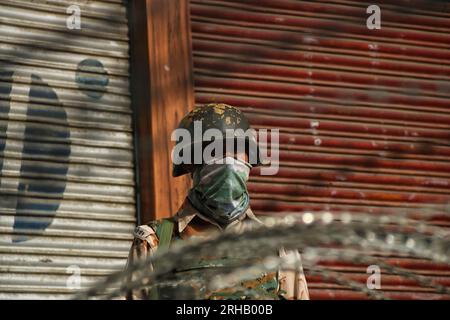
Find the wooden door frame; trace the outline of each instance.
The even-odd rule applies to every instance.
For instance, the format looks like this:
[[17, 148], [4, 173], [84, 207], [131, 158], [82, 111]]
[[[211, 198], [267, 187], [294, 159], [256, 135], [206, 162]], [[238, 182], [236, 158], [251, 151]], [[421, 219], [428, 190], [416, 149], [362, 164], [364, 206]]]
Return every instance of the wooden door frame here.
[[175, 178], [171, 176], [172, 165], [171, 156], [172, 147], [171, 134], [181, 119], [194, 105], [193, 73], [189, 5], [189, 0], [134, 0], [129, 2], [130, 65], [131, 71], [131, 97], [134, 115], [135, 147], [137, 224], [143, 223], [175, 214], [189, 189], [190, 181], [187, 176]]

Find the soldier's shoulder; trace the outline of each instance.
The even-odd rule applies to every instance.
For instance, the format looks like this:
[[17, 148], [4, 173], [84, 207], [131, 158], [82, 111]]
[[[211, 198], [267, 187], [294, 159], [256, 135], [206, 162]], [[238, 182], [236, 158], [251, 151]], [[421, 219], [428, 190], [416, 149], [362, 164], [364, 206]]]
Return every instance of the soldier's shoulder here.
[[135, 228], [133, 234], [136, 239], [145, 240], [149, 240], [150, 237], [155, 237], [156, 235], [156, 229], [155, 229], [149, 224], [142, 224], [144, 225], [140, 225]]
[[164, 221], [168, 221], [172, 222], [174, 220], [171, 218], [163, 218], [165, 219], [153, 220], [143, 224], [136, 227], [133, 233], [136, 239], [137, 238], [138, 238], [142, 240], [147, 240], [151, 237], [157, 237], [158, 228], [161, 226]]

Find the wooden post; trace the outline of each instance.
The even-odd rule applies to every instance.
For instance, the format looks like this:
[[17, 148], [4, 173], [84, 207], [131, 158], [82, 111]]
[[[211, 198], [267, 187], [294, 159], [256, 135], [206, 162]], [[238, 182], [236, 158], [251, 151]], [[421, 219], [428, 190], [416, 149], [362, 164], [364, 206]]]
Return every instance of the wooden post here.
[[169, 216], [175, 214], [184, 199], [189, 188], [190, 182], [187, 176], [172, 178], [171, 173], [172, 168], [171, 153], [173, 145], [170, 138], [172, 133], [181, 119], [194, 105], [190, 25], [188, 0], [135, 0], [130, 2], [130, 24], [132, 92], [132, 99], [135, 115], [135, 121], [138, 175], [137, 179], [138, 207], [140, 214], [137, 221], [140, 223]]

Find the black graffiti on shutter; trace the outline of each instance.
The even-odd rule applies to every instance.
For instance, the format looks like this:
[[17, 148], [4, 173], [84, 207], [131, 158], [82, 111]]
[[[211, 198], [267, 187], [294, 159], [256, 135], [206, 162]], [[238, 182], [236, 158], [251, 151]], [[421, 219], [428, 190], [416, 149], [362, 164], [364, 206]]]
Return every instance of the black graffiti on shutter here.
[[[26, 126], [24, 134], [24, 143], [22, 153], [23, 159], [38, 157], [51, 157], [51, 161], [62, 165], [58, 171], [58, 181], [49, 181], [38, 179], [26, 179], [32, 174], [36, 175], [36, 171], [44, 175], [51, 173], [48, 166], [30, 165], [21, 165], [19, 186], [17, 191], [24, 196], [18, 197], [16, 212], [13, 228], [14, 236], [12, 241], [17, 242], [31, 239], [31, 237], [23, 234], [23, 230], [31, 230], [35, 233], [40, 234], [51, 224], [63, 198], [66, 187], [66, 178], [69, 166], [70, 148], [70, 132], [67, 120], [67, 115], [54, 90], [38, 75], [32, 74], [29, 95], [29, 102], [27, 110], [27, 119], [37, 117], [49, 120], [58, 120], [64, 124], [62, 129], [43, 123], [38, 126]], [[40, 204], [30, 201], [28, 193], [38, 193], [51, 197], [51, 201], [44, 201]], [[50, 112], [39, 107], [46, 102], [60, 107], [57, 111], [53, 110]], [[58, 138], [59, 143], [38, 143], [32, 140], [37, 137], [45, 141], [50, 138]], [[43, 213], [34, 219], [30, 219], [23, 216], [28, 211]]]
[[79, 62], [77, 68], [75, 81], [78, 85], [79, 90], [88, 96], [95, 99], [100, 99], [106, 91], [106, 88], [109, 82], [108, 74], [101, 62], [95, 59], [86, 59]]
[[[6, 119], [9, 113], [10, 109], [10, 104], [12, 85], [12, 79], [13, 71], [4, 71], [0, 73], [0, 79], [2, 79], [3, 84], [0, 84], [0, 98], [1, 96], [0, 105], [0, 114], [4, 114]], [[0, 174], [3, 168], [3, 156], [1, 156], [3, 154], [6, 144], [6, 136], [7, 124], [0, 124]], [[2, 136], [5, 136], [5, 139], [1, 139]], [[0, 175], [0, 185], [1, 183], [1, 173]]]
[[[70, 131], [68, 125], [66, 112], [55, 91], [38, 74], [32, 74], [27, 111], [27, 124], [32, 120], [38, 121], [39, 125], [26, 125], [25, 126], [18, 190], [18, 194], [14, 196], [17, 200], [13, 226], [13, 242], [20, 242], [29, 240], [38, 235], [43, 233], [52, 222], [59, 207], [65, 191], [71, 151]], [[108, 74], [101, 62], [94, 59], [85, 59], [78, 64], [75, 80], [80, 91], [90, 98], [97, 100], [102, 97], [109, 82]], [[0, 71], [0, 117], [3, 113], [3, 119], [8, 119], [10, 108], [11, 93], [13, 86], [13, 71]], [[0, 140], [0, 183], [3, 166], [4, 152], [6, 144], [7, 125], [3, 124], [0, 127], [0, 134], [6, 138]], [[52, 126], [45, 123], [55, 122], [55, 120], [63, 126]], [[50, 180], [40, 179], [39, 176], [46, 177], [52, 176], [57, 178]], [[43, 105], [51, 105], [53, 108], [42, 108]], [[35, 194], [47, 196], [38, 198]], [[57, 139], [58, 143], [48, 141]], [[47, 165], [54, 162], [54, 167]]]

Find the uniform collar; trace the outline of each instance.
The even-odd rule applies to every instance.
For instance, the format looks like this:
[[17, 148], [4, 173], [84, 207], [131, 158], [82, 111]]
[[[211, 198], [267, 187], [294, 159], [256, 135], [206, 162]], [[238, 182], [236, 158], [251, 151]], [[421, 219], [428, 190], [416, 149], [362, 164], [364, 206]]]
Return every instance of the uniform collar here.
[[221, 231], [223, 231], [235, 228], [241, 225], [243, 221], [249, 219], [261, 224], [264, 224], [254, 214], [250, 207], [246, 211], [240, 218], [232, 222], [225, 227], [221, 226], [216, 222], [203, 215], [195, 209], [186, 197], [180, 209], [177, 213], [173, 218], [177, 222], [178, 232], [181, 233], [189, 224], [196, 216], [207, 222], [215, 226]]

